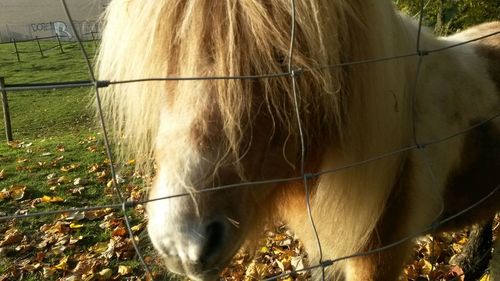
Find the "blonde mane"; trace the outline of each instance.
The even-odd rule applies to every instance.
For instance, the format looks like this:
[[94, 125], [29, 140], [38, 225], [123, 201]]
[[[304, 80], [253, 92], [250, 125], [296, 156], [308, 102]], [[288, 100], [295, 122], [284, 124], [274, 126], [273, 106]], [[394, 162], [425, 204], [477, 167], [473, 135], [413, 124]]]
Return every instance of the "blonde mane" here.
[[[290, 46], [291, 11], [290, 0], [258, 1], [190, 1], [157, 0], [153, 1], [113, 1], [107, 10], [104, 33], [98, 63], [99, 78], [113, 81], [159, 77], [197, 77], [255, 75], [287, 72]], [[257, 111], [266, 110], [273, 121], [273, 127], [287, 128], [290, 139], [296, 139], [298, 133], [294, 109], [292, 86], [290, 77], [248, 80], [185, 81], [149, 82], [115, 85], [103, 91], [102, 100], [108, 123], [113, 124], [113, 134], [120, 142], [121, 157], [135, 159], [140, 167], [148, 166], [153, 157], [161, 110], [173, 110], [176, 104], [195, 104], [198, 96], [208, 95], [217, 106], [216, 112], [204, 113], [218, 115], [224, 122], [221, 133], [225, 136], [225, 156], [229, 162], [238, 160], [245, 152], [244, 138], [250, 138], [243, 133]], [[346, 44], [356, 28], [353, 24], [359, 22], [349, 8], [357, 1], [297, 1], [296, 14], [296, 35], [292, 61], [292, 69], [303, 69], [303, 78], [298, 79], [299, 102], [307, 139], [320, 132], [327, 138], [342, 132], [343, 108], [345, 104], [343, 93], [343, 75], [341, 69], [321, 69], [316, 66], [333, 65], [349, 59], [349, 54], [340, 48]], [[346, 32], [347, 23], [351, 24], [351, 33]], [[206, 128], [206, 123], [199, 128], [203, 133]], [[337, 124], [325, 128], [322, 124]], [[200, 89], [195, 94], [192, 89]]]
[[[138, 168], [150, 170], [154, 158], [159, 170], [150, 189], [148, 232], [155, 247], [164, 257], [169, 269], [188, 275], [196, 280], [212, 279], [245, 239], [256, 239], [248, 233], [276, 216], [284, 220], [305, 243], [311, 264], [319, 264], [321, 251], [316, 247], [318, 236], [324, 250], [322, 258], [331, 260], [388, 245], [430, 226], [442, 215], [455, 213], [473, 204], [499, 181], [492, 171], [498, 164], [498, 120], [467, 134], [456, 134], [497, 112], [499, 97], [493, 80], [498, 51], [488, 45], [471, 44], [448, 49], [458, 38], [437, 39], [410, 19], [394, 11], [391, 0], [297, 0], [294, 14], [290, 0], [259, 1], [255, 0], [114, 0], [108, 7], [98, 65], [99, 79], [115, 81], [170, 77], [154, 81], [113, 84], [101, 93], [104, 110], [122, 158], [135, 158]], [[326, 270], [329, 278], [339, 272], [348, 280], [394, 280], [412, 244], [408, 241], [384, 252], [339, 262]], [[305, 173], [317, 173], [311, 184], [310, 208], [306, 209], [305, 183], [298, 181], [271, 183], [262, 180], [307, 176], [297, 167], [305, 152]], [[191, 193], [192, 198], [158, 199], [217, 186], [238, 184], [243, 182], [252, 187], [209, 190], [205, 193]], [[469, 216], [487, 217], [497, 210], [498, 194]], [[227, 79], [228, 76], [277, 74], [287, 75], [249, 79]], [[293, 53], [289, 57], [293, 14], [295, 31]], [[300, 129], [304, 129], [305, 151], [301, 151]], [[317, 231], [303, 224], [314, 217]], [[419, 144], [447, 137], [454, 137], [425, 146]], [[418, 37], [419, 50], [442, 50], [428, 53], [416, 51]], [[298, 125], [296, 111], [300, 113], [302, 128]], [[450, 194], [463, 200], [448, 199]], [[467, 218], [455, 224], [466, 224]]]

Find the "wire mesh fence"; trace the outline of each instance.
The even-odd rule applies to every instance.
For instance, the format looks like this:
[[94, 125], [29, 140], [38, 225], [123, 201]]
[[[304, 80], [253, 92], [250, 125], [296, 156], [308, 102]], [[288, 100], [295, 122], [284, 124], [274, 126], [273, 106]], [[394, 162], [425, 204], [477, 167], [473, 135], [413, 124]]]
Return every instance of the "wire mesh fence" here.
[[[0, 43], [0, 45], [10, 45], [14, 48], [12, 53], [16, 58], [18, 62], [21, 62], [23, 55], [36, 53], [41, 55], [39, 57], [44, 58], [49, 51], [56, 50], [61, 54], [65, 53], [64, 48], [78, 43], [75, 41], [68, 41], [67, 38], [59, 36], [57, 34], [53, 36], [49, 36], [41, 37], [36, 36], [33, 39], [17, 40], [14, 38], [9, 42]], [[89, 35], [91, 35], [91, 39], [86, 40], [82, 40], [82, 42], [93, 42], [96, 48], [99, 40], [99, 32], [90, 32]]]
[[[79, 46], [89, 71], [89, 80], [55, 82], [45, 81], [39, 83], [7, 84], [0, 89], [8, 92], [47, 89], [59, 89], [88, 87], [94, 89], [98, 107], [99, 118], [113, 185], [117, 199], [116, 203], [86, 207], [7, 215], [0, 217], [0, 221], [46, 216], [71, 212], [113, 209], [121, 211], [138, 259], [142, 264], [147, 276], [151, 276], [150, 270], [136, 241], [130, 222], [130, 216], [128, 212], [138, 206], [156, 201], [167, 200], [175, 200], [175, 198], [192, 196], [192, 192], [186, 192], [160, 198], [141, 200], [126, 200], [123, 194], [123, 190], [120, 186], [115, 168], [114, 159], [109, 138], [100, 103], [100, 89], [120, 84], [167, 81], [226, 80], [245, 80], [268, 79], [280, 77], [288, 77], [291, 81], [297, 126], [300, 134], [301, 156], [300, 176], [238, 183], [214, 187], [201, 188], [193, 193], [202, 194], [223, 190], [235, 189], [250, 186], [291, 182], [301, 182], [306, 195], [306, 203], [310, 226], [315, 234], [318, 250], [320, 254], [319, 263], [308, 266], [294, 272], [286, 272], [264, 280], [277, 280], [298, 272], [320, 269], [323, 281], [325, 278], [325, 269], [341, 261], [375, 254], [397, 246], [434, 230], [477, 207], [497, 193], [500, 185], [495, 187], [490, 193], [467, 208], [450, 216], [442, 218], [442, 212], [436, 215], [436, 220], [429, 226], [396, 241], [369, 251], [356, 253], [332, 259], [323, 259], [323, 250], [310, 205], [310, 191], [309, 180], [314, 179], [326, 174], [336, 173], [341, 171], [368, 164], [409, 151], [416, 151], [422, 155], [432, 183], [436, 184], [433, 174], [432, 164], [428, 156], [429, 152], [428, 148], [466, 134], [495, 120], [500, 116], [499, 112], [464, 129], [435, 139], [423, 141], [419, 139], [416, 133], [416, 111], [414, 107], [417, 96], [416, 88], [422, 72], [421, 66], [427, 55], [442, 52], [493, 36], [500, 34], [500, 30], [480, 37], [436, 49], [422, 49], [420, 41], [422, 20], [425, 10], [422, 0], [417, 43], [413, 52], [386, 57], [370, 58], [363, 60], [346, 62], [334, 65], [319, 65], [316, 69], [328, 69], [383, 62], [413, 57], [418, 59], [417, 70], [414, 79], [412, 97], [413, 101], [412, 108], [413, 143], [408, 146], [381, 153], [372, 157], [330, 169], [311, 173], [305, 173], [305, 145], [298, 93], [296, 89], [296, 84], [303, 74], [310, 70], [294, 68], [295, 32], [296, 27], [295, 10], [295, 0], [290, 0], [292, 8], [291, 12], [290, 34], [291, 38], [286, 72], [264, 74], [260, 73], [237, 76], [179, 77], [157, 77], [118, 81], [100, 80], [95, 76], [91, 60], [78, 34], [75, 35], [76, 42]], [[60, 0], [70, 23], [74, 23], [67, 7], [65, 0]], [[43, 49], [39, 49], [43, 57]]]

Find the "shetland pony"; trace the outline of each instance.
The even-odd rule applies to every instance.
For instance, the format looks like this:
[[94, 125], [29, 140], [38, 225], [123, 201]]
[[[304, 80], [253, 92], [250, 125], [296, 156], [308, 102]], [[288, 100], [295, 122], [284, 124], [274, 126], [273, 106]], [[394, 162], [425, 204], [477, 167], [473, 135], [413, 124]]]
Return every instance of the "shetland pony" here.
[[[213, 280], [241, 246], [254, 240], [266, 224], [278, 218], [287, 222], [305, 244], [312, 264], [378, 248], [417, 234], [431, 226], [441, 229], [463, 226], [494, 215], [499, 208], [500, 193], [490, 194], [500, 183], [500, 120], [494, 119], [473, 129], [467, 129], [499, 113], [499, 37], [437, 52], [382, 61], [333, 67], [339, 64], [393, 56], [415, 52], [419, 33], [416, 23], [395, 11], [390, 1], [374, 0], [296, 0], [294, 14], [291, 0], [259, 1], [255, 0], [197, 1], [156, 0], [132, 1], [114, 0], [108, 7], [97, 69], [101, 79], [120, 80], [161, 77], [204, 77], [270, 74], [287, 72], [289, 60], [294, 75], [248, 79], [231, 79], [154, 81], [113, 85], [102, 93], [102, 102], [107, 119], [113, 126], [123, 157], [134, 157], [142, 170], [155, 166], [156, 177], [149, 193], [149, 200], [185, 193], [190, 195], [147, 203], [150, 237], [169, 269], [195, 280]], [[412, 245], [410, 240], [376, 253], [343, 260], [325, 268], [326, 280], [339, 276], [345, 280], [396, 280]], [[493, 23], [447, 38], [436, 39], [425, 29], [420, 34], [420, 50], [430, 50], [446, 47], [477, 35], [500, 30], [500, 23]], [[316, 176], [306, 176], [308, 197], [302, 180], [253, 184], [208, 192], [200, 192], [217, 186], [302, 176], [302, 170], [308, 175], [348, 165], [413, 145], [418, 147], [349, 168]], [[435, 223], [472, 205], [489, 194], [485, 201], [468, 212], [444, 224]], [[321, 258], [314, 230], [309, 226], [308, 199], [322, 250]], [[290, 55], [292, 17], [295, 26], [293, 51]], [[423, 145], [464, 131], [445, 141]]]

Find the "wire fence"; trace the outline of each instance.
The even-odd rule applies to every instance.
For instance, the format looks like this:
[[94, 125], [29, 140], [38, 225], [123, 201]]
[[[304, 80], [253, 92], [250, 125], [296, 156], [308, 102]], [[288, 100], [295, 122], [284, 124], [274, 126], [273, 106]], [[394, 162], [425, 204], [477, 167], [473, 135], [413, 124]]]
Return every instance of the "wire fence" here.
[[[294, 102], [294, 109], [300, 137], [301, 156], [300, 161], [301, 176], [238, 183], [214, 187], [202, 188], [192, 192], [199, 194], [258, 185], [292, 182], [302, 182], [306, 197], [306, 205], [311, 227], [315, 235], [319, 254], [319, 263], [291, 272], [286, 272], [264, 280], [276, 280], [291, 274], [316, 269], [320, 269], [322, 273], [322, 279], [325, 280], [325, 269], [343, 260], [375, 254], [392, 248], [430, 232], [468, 212], [492, 197], [499, 191], [500, 185], [494, 187], [491, 192], [470, 206], [448, 217], [442, 218], [443, 210], [437, 214], [433, 223], [426, 227], [401, 239], [374, 249], [332, 259], [324, 259], [323, 250], [310, 205], [310, 189], [308, 180], [317, 178], [321, 176], [368, 164], [409, 151], [418, 151], [424, 160], [432, 184], [437, 184], [434, 175], [427, 148], [466, 134], [495, 120], [500, 116], [500, 111], [486, 119], [476, 123], [462, 130], [431, 140], [421, 141], [416, 134], [416, 115], [415, 104], [418, 97], [416, 89], [422, 72], [421, 67], [422, 63], [429, 54], [442, 52], [483, 39], [500, 34], [500, 30], [474, 39], [435, 49], [421, 49], [421, 34], [422, 20], [424, 13], [424, 1], [420, 0], [419, 27], [415, 51], [403, 54], [396, 54], [390, 57], [368, 58], [364, 60], [347, 62], [334, 65], [319, 65], [315, 69], [326, 69], [339, 68], [363, 64], [379, 63], [413, 57], [418, 59], [416, 72], [413, 82], [413, 90], [411, 98], [412, 116], [413, 144], [408, 146], [379, 154], [370, 158], [333, 168], [312, 173], [305, 173], [305, 144], [301, 114], [299, 108], [298, 95], [296, 87], [297, 80], [308, 70], [294, 68], [294, 47], [296, 25], [295, 12], [295, 0], [290, 0], [291, 5], [290, 44], [288, 62], [288, 71], [279, 73], [255, 74], [236, 76], [184, 77], [154, 77], [150, 78], [118, 81], [98, 80], [95, 75], [90, 59], [79, 35], [75, 33], [75, 38], [87, 63], [89, 74], [89, 80], [61, 82], [54, 83], [49, 81], [41, 83], [7, 84], [0, 87], [0, 91], [20, 91], [46, 89], [64, 89], [69, 88], [92, 87], [95, 91], [95, 95], [102, 132], [112, 177], [113, 185], [118, 201], [112, 204], [38, 212], [10, 215], [0, 217], [0, 221], [52, 215], [68, 212], [108, 209], [121, 210], [124, 217], [127, 229], [139, 260], [148, 276], [152, 276], [134, 237], [127, 211], [139, 205], [162, 200], [172, 200], [179, 197], [192, 196], [189, 192], [159, 198], [135, 201], [125, 200], [116, 175], [114, 162], [107, 130], [104, 120], [100, 102], [100, 89], [119, 84], [165, 81], [216, 80], [249, 80], [287, 77], [291, 80]], [[60, 0], [69, 21], [74, 29], [74, 22], [68, 8], [65, 0]]]
[[[21, 54], [28, 54], [39, 53], [41, 58], [46, 57], [46, 52], [56, 49], [62, 54], [64, 53], [64, 45], [77, 44], [76, 40], [71, 42], [69, 37], [57, 35], [41, 37], [35, 36], [33, 39], [17, 40], [13, 38], [8, 42], [0, 42], [0, 45], [12, 45], [15, 51], [11, 53], [16, 56], [18, 62], [21, 62]], [[83, 34], [82, 36], [90, 36], [91, 39], [83, 40], [81, 42], [94, 42], [96, 46], [98, 41], [100, 40], [100, 32], [91, 31], [91, 32]], [[33, 41], [35, 44], [35, 50], [24, 50], [18, 45], [24, 43], [28, 43]], [[42, 42], [47, 42], [51, 45], [46, 46], [42, 46]]]

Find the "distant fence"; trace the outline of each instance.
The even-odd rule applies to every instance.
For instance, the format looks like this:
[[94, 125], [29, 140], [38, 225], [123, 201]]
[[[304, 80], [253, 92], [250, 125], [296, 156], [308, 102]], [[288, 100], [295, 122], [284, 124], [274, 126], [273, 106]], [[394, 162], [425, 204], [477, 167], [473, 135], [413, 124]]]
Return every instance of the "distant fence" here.
[[[0, 43], [2, 45], [12, 44], [14, 48], [13, 54], [15, 54], [18, 62], [21, 62], [21, 54], [40, 53], [41, 58], [45, 57], [45, 52], [54, 49], [59, 49], [60, 53], [64, 53], [64, 50], [62, 42], [63, 41], [67, 42], [70, 41], [72, 42], [71, 38], [63, 36], [57, 34], [52, 36], [40, 37], [36, 36], [32, 39], [21, 40], [17, 40], [12, 37], [10, 42], [6, 42]], [[24, 51], [20, 50], [18, 44], [27, 42], [36, 42], [36, 50], [32, 51]], [[83, 40], [86, 41], [90, 41], [97, 42], [100, 38], [100, 33], [92, 31], [88, 33], [82, 34], [82, 36], [89, 36], [90, 34], [89, 40]], [[52, 40], [55, 44], [49, 47], [44, 48], [40, 45], [41, 40]]]
[[[13, 137], [11, 123], [10, 113], [8, 101], [7, 92], [6, 90], [1, 90], [1, 94], [3, 110], [4, 118], [4, 124], [7, 142], [13, 141]], [[3, 77], [0, 77], [0, 88], [4, 89], [5, 85], [5, 81]]]
[[[39, 83], [17, 84], [15, 85], [17, 89], [15, 90], [26, 90], [57, 89], [66, 88], [87, 87], [91, 87], [95, 85], [95, 83], [89, 80], [82, 80], [78, 81], [63, 82], [57, 83], [58, 82], [47, 83]], [[13, 136], [8, 98], [7, 88], [12, 87], [6, 83], [4, 77], [0, 77], [0, 93], [2, 102], [2, 106], [4, 119], [4, 124], [6, 139], [7, 143], [8, 143], [14, 140]]]

